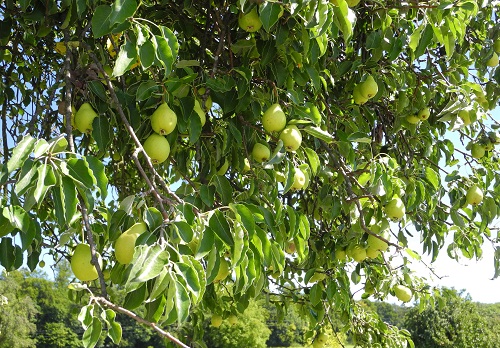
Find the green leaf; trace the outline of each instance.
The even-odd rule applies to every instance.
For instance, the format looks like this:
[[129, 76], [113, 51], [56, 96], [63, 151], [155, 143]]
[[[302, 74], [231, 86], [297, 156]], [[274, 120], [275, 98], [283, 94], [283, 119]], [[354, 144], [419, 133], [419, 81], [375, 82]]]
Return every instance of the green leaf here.
[[131, 263], [132, 267], [126, 285], [127, 292], [137, 288], [137, 286], [159, 275], [163, 268], [169, 262], [169, 253], [157, 244], [151, 246], [145, 245], [140, 245], [135, 247], [135, 251], [133, 259]]
[[76, 182], [82, 185], [87, 188], [91, 189], [96, 183], [96, 179], [94, 176], [92, 171], [89, 167], [87, 162], [82, 159], [72, 158], [65, 162], [61, 162], [61, 169], [64, 174], [72, 178]]
[[24, 163], [18, 176], [20, 178], [15, 185], [14, 192], [18, 195], [23, 195], [28, 189], [36, 184], [38, 175], [38, 170], [39, 164], [38, 162], [34, 162], [28, 159]]
[[432, 41], [434, 35], [432, 27], [430, 24], [427, 24], [421, 35], [418, 46], [416, 49], [415, 54], [415, 58], [419, 57], [425, 53], [425, 51]]
[[175, 301], [175, 305], [177, 313], [177, 319], [179, 323], [183, 322], [187, 319], [191, 302], [187, 291], [183, 284], [176, 279], [173, 283], [175, 286], [175, 294], [174, 298], [166, 299], [171, 301]]
[[96, 180], [97, 186], [100, 192], [103, 199], [105, 199], [107, 196], [108, 178], [106, 177], [104, 164], [94, 156], [86, 156], [85, 160], [86, 160], [89, 167], [92, 173]]
[[125, 22], [128, 18], [133, 16], [138, 6], [136, 0], [115, 0], [114, 4], [112, 8], [112, 12], [109, 19], [111, 24], [121, 23]]
[[281, 12], [282, 8], [279, 4], [271, 2], [263, 2], [260, 6], [259, 16], [262, 22], [264, 28], [268, 33], [271, 27], [278, 21], [280, 12]]
[[186, 288], [193, 296], [196, 301], [200, 297], [202, 290], [200, 283], [199, 276], [198, 278], [198, 273], [191, 264], [179, 262], [175, 263], [175, 268], [177, 271], [177, 276], [181, 276], [185, 282]]
[[152, 41], [147, 41], [139, 47], [139, 55], [141, 63], [141, 64], [144, 68], [148, 68], [154, 63], [155, 57], [155, 47]]
[[212, 178], [217, 193], [220, 195], [222, 204], [227, 205], [231, 202], [233, 190], [229, 181], [226, 177], [218, 175], [217, 175]]
[[320, 127], [312, 126], [308, 126], [302, 129], [309, 134], [328, 143], [332, 143], [335, 139], [331, 134], [326, 131], [322, 130]]
[[[0, 238], [5, 236], [12, 232], [14, 230], [14, 226], [11, 224], [10, 219], [1, 214], [0, 217]], [[9, 207], [4, 207], [4, 210], [8, 208]]]
[[333, 10], [334, 14], [333, 21], [343, 34], [345, 42], [349, 41], [351, 37], [353, 32], [353, 28], [356, 18], [354, 13], [348, 6], [345, 0], [338, 0], [338, 6], [333, 6]]
[[38, 167], [38, 180], [35, 188], [34, 195], [36, 202], [40, 205], [50, 187], [54, 186], [57, 182], [55, 174], [52, 165], [44, 163]]
[[235, 214], [238, 221], [242, 223], [243, 226], [247, 232], [250, 238], [252, 237], [255, 232], [255, 220], [252, 213], [249, 208], [242, 204], [234, 204], [232, 203], [228, 205]]
[[101, 334], [102, 328], [102, 324], [99, 318], [95, 317], [94, 317], [92, 321], [92, 325], [88, 326], [84, 333], [82, 338], [83, 344], [85, 348], [91, 348], [95, 347], [95, 346], [99, 340]]
[[92, 31], [95, 38], [98, 38], [110, 33], [111, 33], [111, 25], [110, 18], [112, 11], [112, 7], [105, 5], [100, 5], [95, 9], [94, 14], [91, 21], [92, 27]]
[[308, 159], [311, 170], [314, 176], [317, 174], [320, 168], [320, 162], [318, 154], [312, 149], [308, 147], [307, 146], [304, 150]]
[[121, 46], [118, 55], [117, 59], [116, 59], [112, 74], [113, 77], [117, 77], [122, 76], [125, 72], [129, 70], [131, 65], [137, 61], [137, 54], [136, 45], [130, 41], [128, 39], [125, 44]]
[[425, 170], [425, 177], [429, 183], [433, 186], [434, 190], [438, 190], [439, 186], [440, 180], [438, 173], [436, 171], [429, 167], [426, 167]]
[[420, 40], [423, 28], [425, 27], [421, 26], [420, 26], [413, 32], [409, 39], [409, 47], [415, 52], [418, 46], [418, 44]]
[[21, 140], [13, 150], [12, 156], [10, 158], [7, 164], [7, 168], [9, 173], [11, 173], [22, 166], [32, 151], [34, 147], [36, 140], [28, 134]]
[[347, 137], [347, 139], [348, 141], [361, 143], [365, 143], [370, 144], [372, 141], [371, 137], [366, 134], [362, 132], [356, 132], [351, 134]]
[[155, 35], [156, 42], [157, 46], [156, 51], [156, 55], [161, 64], [165, 69], [165, 79], [171, 73], [174, 63], [177, 57], [178, 43], [175, 35], [167, 28], [161, 26], [163, 36]]
[[114, 344], [118, 344], [121, 340], [122, 334], [122, 329], [121, 324], [115, 321], [116, 314], [113, 310], [109, 309], [105, 309], [105, 317], [108, 323], [108, 336], [110, 337]]
[[0, 186], [4, 185], [7, 182], [8, 178], [8, 170], [7, 165], [3, 164], [0, 164]]
[[113, 130], [108, 119], [105, 117], [96, 117], [93, 122], [93, 127], [92, 136], [96, 142], [98, 148], [100, 149], [101, 153], [106, 153], [109, 149], [109, 147], [113, 138]]
[[15, 257], [16, 257], [15, 248], [12, 242], [13, 242], [11, 238], [7, 237], [5, 237], [1, 239], [0, 244], [0, 264], [8, 271], [10, 271], [14, 269]]
[[72, 224], [73, 220], [77, 213], [77, 207], [78, 201], [76, 188], [74, 182], [71, 178], [67, 177], [63, 177], [61, 181], [60, 192], [64, 206], [65, 220], [67, 224]]
[[231, 233], [229, 225], [223, 213], [216, 209], [212, 215], [209, 221], [209, 225], [215, 234], [227, 245], [231, 247], [234, 243]]
[[[157, 83], [153, 80], [149, 80], [141, 83], [138, 88], [136, 93], [136, 97], [137, 101], [143, 101], [149, 99], [153, 94], [158, 93], [159, 89], [159, 87]], [[142, 60], [141, 58], [141, 62], [142, 64]]]
[[27, 249], [33, 240], [36, 232], [31, 218], [28, 214], [22, 207], [18, 206], [9, 206], [3, 208], [3, 216], [9, 220], [12, 226], [13, 226], [21, 231], [21, 241], [23, 246], [22, 249], [23, 251]]
[[144, 219], [148, 226], [150, 231], [155, 231], [160, 227], [162, 226], [163, 222], [163, 217], [161, 213], [157, 208], [153, 207], [149, 207], [144, 213]]
[[189, 243], [193, 238], [193, 232], [191, 226], [185, 222], [183, 221], [176, 221], [172, 223], [177, 229], [178, 232], [180, 236], [184, 242]]
[[89, 81], [87, 85], [90, 89], [94, 95], [95, 95], [101, 100], [107, 103], [108, 97], [107, 97], [105, 88], [101, 80], [96, 80], [94, 81]]

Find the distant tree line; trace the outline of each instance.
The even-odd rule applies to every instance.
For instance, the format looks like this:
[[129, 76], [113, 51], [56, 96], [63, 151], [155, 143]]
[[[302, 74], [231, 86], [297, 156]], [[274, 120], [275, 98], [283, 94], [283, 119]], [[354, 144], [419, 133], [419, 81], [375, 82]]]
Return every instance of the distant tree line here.
[[[49, 280], [44, 272], [16, 271], [0, 275], [0, 348], [22, 348], [26, 347], [65, 348], [81, 347], [81, 337], [83, 330], [78, 319], [80, 308], [74, 299], [68, 297], [67, 284], [71, 274], [66, 263], [62, 263], [56, 267], [54, 280]], [[500, 341], [500, 303], [492, 304], [475, 303], [462, 291], [443, 288], [435, 293], [434, 304], [421, 311], [420, 306], [404, 307], [384, 302], [363, 300], [359, 302], [359, 309], [367, 313], [376, 312], [386, 324], [410, 331], [416, 348], [497, 348]], [[235, 324], [225, 319], [220, 327], [213, 327], [210, 323], [211, 313], [200, 313], [206, 317], [204, 324], [206, 348], [268, 347], [306, 347], [311, 340], [306, 333], [311, 330], [298, 304], [283, 308], [275, 304], [271, 298], [253, 301], [243, 314], [238, 315]], [[119, 347], [173, 347], [171, 342], [164, 341], [150, 329], [136, 324], [131, 318], [117, 314], [123, 329], [123, 336]], [[341, 333], [342, 325], [340, 320], [333, 318], [333, 330], [328, 331], [330, 338], [329, 347], [341, 347], [339, 341], [369, 347], [367, 342], [353, 342], [348, 333]], [[188, 342], [195, 328], [188, 323], [183, 326], [168, 328]], [[100, 341], [98, 347], [115, 347], [108, 338]]]

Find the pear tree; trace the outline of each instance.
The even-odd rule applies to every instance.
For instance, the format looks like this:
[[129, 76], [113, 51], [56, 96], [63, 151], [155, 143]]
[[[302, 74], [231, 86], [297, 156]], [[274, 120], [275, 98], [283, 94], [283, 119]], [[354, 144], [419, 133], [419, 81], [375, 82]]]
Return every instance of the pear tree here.
[[[33, 271], [40, 261], [70, 259], [75, 279], [68, 285], [70, 298], [81, 308], [84, 347], [93, 347], [106, 335], [117, 345], [122, 333], [117, 313], [127, 315], [179, 347], [202, 346], [206, 326], [236, 323], [253, 299], [268, 298], [284, 315], [293, 301], [309, 324], [307, 339], [312, 346], [326, 346], [329, 332], [349, 332], [356, 344], [367, 347], [412, 347], [408, 332], [383, 323], [380, 318], [361, 309], [357, 295], [382, 301], [395, 296], [403, 303], [417, 301], [421, 309], [435, 302], [430, 280], [414, 271], [422, 256], [476, 259], [487, 249], [493, 250], [494, 279], [500, 275], [500, 243], [495, 225], [500, 215], [499, 122], [494, 113], [500, 98], [500, 39], [499, 10], [495, 2], [472, 0], [450, 1], [306, 0], [260, 1], [11, 0], [0, 3], [0, 122], [1, 126], [0, 199], [0, 265], [9, 272], [26, 265]], [[117, 299], [117, 289], [127, 294]]]

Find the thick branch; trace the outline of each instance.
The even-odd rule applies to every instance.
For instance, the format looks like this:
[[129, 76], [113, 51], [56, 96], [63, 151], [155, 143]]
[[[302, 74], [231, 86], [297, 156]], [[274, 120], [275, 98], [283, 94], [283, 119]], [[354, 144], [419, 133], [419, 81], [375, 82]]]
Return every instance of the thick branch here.
[[148, 321], [134, 313], [113, 303], [102, 297], [93, 297], [90, 299], [101, 304], [108, 308], [112, 309], [117, 312], [124, 314], [138, 322], [145, 325], [150, 327], [159, 334], [163, 337], [168, 339], [179, 346], [185, 348], [190, 348], [183, 343], [177, 338], [173, 336], [173, 335], [157, 326], [156, 324]]

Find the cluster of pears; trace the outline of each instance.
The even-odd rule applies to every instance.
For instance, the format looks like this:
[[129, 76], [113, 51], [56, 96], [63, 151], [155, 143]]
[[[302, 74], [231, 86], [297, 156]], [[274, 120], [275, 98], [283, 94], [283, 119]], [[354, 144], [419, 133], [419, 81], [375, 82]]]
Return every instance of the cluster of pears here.
[[[76, 246], [73, 252], [71, 259], [70, 264], [72, 271], [77, 278], [81, 281], [92, 281], [98, 278], [98, 273], [96, 267], [92, 263], [92, 257], [91, 252], [90, 245], [85, 243], [81, 243]], [[102, 259], [99, 254], [97, 256], [99, 265], [102, 270]]]
[[[223, 321], [223, 317], [219, 314], [213, 314], [211, 318], [211, 325], [216, 328], [220, 327], [222, 325]], [[234, 314], [230, 314], [227, 318], [227, 322], [232, 326], [236, 325], [238, 322], [238, 317]]]
[[428, 119], [430, 116], [430, 109], [427, 107], [426, 107], [422, 109], [415, 115], [408, 115], [406, 118], [407, 122], [411, 124], [417, 124]]
[[476, 141], [470, 144], [471, 156], [476, 159], [479, 159], [485, 156], [487, 152], [494, 149], [495, 144], [500, 144], [500, 135], [494, 132], [488, 132], [488, 134], [480, 138]]
[[169, 107], [167, 103], [162, 103], [153, 113], [151, 117], [151, 126], [155, 133], [151, 134], [146, 140], [143, 145], [144, 150], [151, 159], [154, 164], [159, 164], [164, 162], [168, 157], [170, 153], [170, 145], [168, 141], [164, 136], [173, 132], [177, 124], [177, 117], [174, 111]]
[[76, 113], [72, 117], [72, 126], [81, 132], [86, 134], [90, 134], [93, 130], [93, 121], [98, 115], [94, 110], [90, 104], [87, 102], [82, 104]]
[[373, 225], [370, 230], [376, 234], [376, 235], [369, 234], [366, 243], [366, 247], [357, 242], [351, 243], [346, 249], [338, 248], [335, 251], [335, 259], [342, 262], [346, 261], [348, 257], [359, 263], [368, 258], [373, 259], [377, 258], [382, 253], [388, 250], [389, 244], [383, 240], [389, 240], [390, 238], [387, 221], [383, 221], [381, 225]]
[[378, 92], [378, 85], [373, 76], [370, 75], [362, 82], [356, 85], [353, 90], [353, 98], [355, 103], [359, 105], [363, 105], [370, 99], [374, 97]]
[[[296, 125], [287, 125], [286, 115], [279, 104], [275, 103], [268, 108], [264, 113], [261, 120], [264, 130], [269, 133], [279, 133], [279, 137], [282, 141], [285, 149], [290, 152], [295, 152], [301, 146], [302, 140], [302, 134]], [[255, 161], [259, 163], [267, 161], [271, 157], [271, 152], [268, 144], [263, 142], [257, 142], [252, 149], [252, 156]], [[294, 181], [291, 187], [293, 189], [301, 189], [306, 185], [308, 180], [307, 175], [301, 168], [296, 167], [294, 171]]]

